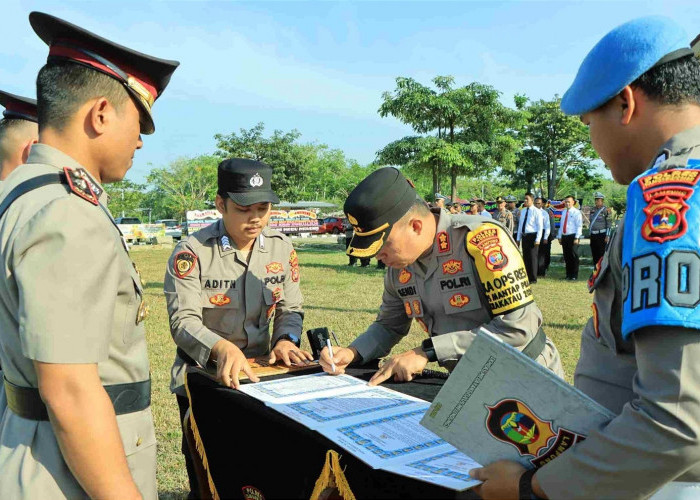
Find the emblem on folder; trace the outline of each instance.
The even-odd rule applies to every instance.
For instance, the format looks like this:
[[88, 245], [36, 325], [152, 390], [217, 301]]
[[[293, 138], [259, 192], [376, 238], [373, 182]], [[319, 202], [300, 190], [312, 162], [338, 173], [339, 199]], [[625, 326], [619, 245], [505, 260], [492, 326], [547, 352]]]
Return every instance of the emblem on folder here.
[[495, 439], [514, 446], [522, 456], [534, 456], [530, 461], [535, 467], [540, 467], [553, 459], [577, 442], [584, 440], [584, 436], [562, 428], [555, 432], [551, 422], [540, 418], [524, 403], [515, 399], [504, 399], [492, 406], [485, 405], [488, 412], [486, 423], [487, 430]]

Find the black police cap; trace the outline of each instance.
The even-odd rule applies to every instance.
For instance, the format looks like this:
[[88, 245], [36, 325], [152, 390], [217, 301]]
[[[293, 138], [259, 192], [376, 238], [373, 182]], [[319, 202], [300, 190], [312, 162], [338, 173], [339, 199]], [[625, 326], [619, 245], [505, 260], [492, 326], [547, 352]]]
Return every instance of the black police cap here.
[[33, 122], [37, 122], [37, 109], [36, 100], [20, 96], [3, 91], [0, 91], [0, 105], [4, 107], [3, 116], [6, 119], [21, 119]]
[[376, 170], [359, 183], [349, 195], [344, 205], [344, 211], [355, 233], [347, 249], [347, 255], [365, 258], [374, 256], [379, 252], [386, 241], [393, 225], [405, 215], [417, 199], [417, 195], [413, 185], [396, 168], [388, 167]]
[[218, 167], [218, 191], [227, 193], [230, 199], [239, 205], [244, 206], [266, 202], [277, 204], [280, 200], [271, 187], [272, 168], [263, 162], [249, 159], [233, 158], [222, 161]]
[[141, 53], [115, 43], [59, 18], [40, 12], [32, 12], [29, 16], [30, 24], [36, 33], [50, 48], [47, 62], [60, 61], [68, 61], [82, 65], [111, 76], [121, 82], [143, 111], [142, 116], [141, 131], [144, 135], [153, 133], [155, 128], [151, 111], [154, 102], [162, 93], [168, 84], [172, 74], [179, 65], [178, 61], [161, 59]]

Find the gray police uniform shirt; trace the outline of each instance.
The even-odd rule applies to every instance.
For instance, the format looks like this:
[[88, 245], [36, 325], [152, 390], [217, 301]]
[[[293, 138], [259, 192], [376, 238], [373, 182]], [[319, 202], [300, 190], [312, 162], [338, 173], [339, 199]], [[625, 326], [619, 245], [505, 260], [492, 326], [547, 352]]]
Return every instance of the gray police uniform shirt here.
[[[3, 268], [0, 284], [0, 359], [5, 377], [15, 385], [37, 388], [37, 379], [32, 360], [49, 363], [96, 363], [103, 385], [137, 382], [149, 379], [149, 366], [143, 322], [136, 322], [143, 294], [142, 285], [110, 215], [103, 209], [66, 190], [64, 185], [54, 184], [37, 189], [18, 198], [0, 221], [0, 252]], [[82, 498], [87, 496], [65, 463], [49, 421], [35, 421], [22, 418], [3, 405], [0, 410], [0, 498]], [[116, 417], [131, 475], [144, 498], [157, 498], [156, 475], [156, 443], [151, 408]], [[82, 167], [69, 156], [47, 145], [37, 144], [32, 149], [26, 165], [14, 171], [4, 183], [0, 199], [21, 182], [48, 173], [56, 173], [65, 167], [77, 169]], [[106, 205], [106, 195], [98, 184], [92, 179], [101, 204]]]
[[[172, 336], [178, 347], [201, 366], [206, 366], [212, 347], [223, 338], [233, 342], [249, 358], [269, 354], [270, 348], [282, 334], [301, 335], [303, 317], [302, 296], [299, 285], [300, 275], [298, 258], [290, 239], [277, 231], [266, 227], [253, 245], [248, 263], [244, 254], [235, 248], [225, 229], [223, 221], [219, 220], [188, 237], [176, 246], [169, 260], [164, 281], [164, 289], [170, 321]], [[187, 364], [177, 353], [171, 372], [171, 391], [184, 397], [184, 377]]]
[[492, 217], [503, 225], [508, 231], [512, 234], [515, 227], [514, 224], [514, 220], [513, 213], [507, 210], [502, 211], [497, 211], [495, 216]]
[[[581, 351], [574, 378], [575, 386], [618, 415], [611, 422], [590, 434], [585, 441], [577, 444], [538, 471], [537, 476], [539, 483], [550, 498], [646, 498], [670, 480], [700, 482], [700, 340], [700, 332], [696, 329], [665, 326], [650, 326], [637, 331], [626, 341], [621, 334], [623, 302], [622, 238], [625, 224], [623, 220], [614, 233], [604, 255], [588, 283], [593, 296], [594, 315], [587, 323], [582, 334]], [[700, 126], [675, 135], [662, 149], [670, 156], [665, 163], [671, 166], [685, 167], [688, 158], [700, 158]], [[688, 290], [697, 290], [700, 285], [700, 273], [688, 274]]]
[[[385, 276], [383, 299], [378, 317], [370, 327], [352, 343], [365, 362], [384, 356], [407, 334], [414, 319], [432, 338], [438, 362], [451, 371], [474, 338], [473, 329], [483, 327], [502, 338], [505, 342], [521, 350], [533, 339], [542, 323], [541, 313], [534, 300], [522, 259], [510, 233], [492, 219], [466, 214], [455, 215], [433, 210], [439, 217], [434, 245], [430, 254], [405, 268], [388, 270]], [[563, 376], [559, 353], [551, 340], [547, 339], [545, 347], [536, 360], [557, 374]]]
[[610, 229], [610, 219], [607, 208], [604, 204], [600, 209], [594, 208], [591, 213], [592, 223], [591, 221], [590, 232], [592, 234], [608, 234]]

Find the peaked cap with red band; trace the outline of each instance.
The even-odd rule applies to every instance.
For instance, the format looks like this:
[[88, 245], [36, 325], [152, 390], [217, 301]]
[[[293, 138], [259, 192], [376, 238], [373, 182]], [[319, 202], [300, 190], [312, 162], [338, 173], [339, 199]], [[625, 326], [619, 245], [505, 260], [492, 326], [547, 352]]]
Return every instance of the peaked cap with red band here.
[[83, 65], [108, 75], [121, 82], [142, 110], [141, 134], [151, 134], [155, 130], [151, 110], [153, 104], [168, 84], [172, 74], [179, 65], [177, 61], [161, 59], [141, 53], [117, 44], [61, 19], [41, 12], [32, 12], [29, 16], [30, 24], [38, 36], [50, 46], [48, 62], [64, 60]]
[[12, 94], [4, 91], [0, 91], [0, 105], [4, 107], [3, 118], [8, 119], [21, 119], [34, 122], [37, 122], [37, 109], [36, 100]]

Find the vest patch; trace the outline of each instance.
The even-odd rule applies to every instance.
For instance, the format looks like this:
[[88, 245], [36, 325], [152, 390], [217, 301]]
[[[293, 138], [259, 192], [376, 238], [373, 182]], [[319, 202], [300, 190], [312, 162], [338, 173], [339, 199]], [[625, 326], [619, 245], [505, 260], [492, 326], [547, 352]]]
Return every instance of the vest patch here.
[[468, 287], [472, 285], [471, 281], [468, 276], [462, 276], [458, 277], [440, 280], [440, 288], [444, 291], [445, 289], [450, 290]]
[[285, 275], [279, 275], [281, 276], [277, 276], [267, 277], [263, 279], [265, 285], [272, 284], [279, 284], [284, 283], [285, 279]]
[[400, 297], [405, 297], [411, 295], [417, 295], [417, 291], [415, 286], [411, 285], [412, 286], [409, 286], [397, 289], [397, 291]]
[[204, 284], [204, 289], [215, 289], [224, 288], [235, 289], [235, 280], [219, 279], [207, 279]]
[[173, 267], [173, 270], [176, 276], [181, 279], [184, 278], [190, 274], [194, 268], [197, 260], [197, 256], [191, 252], [187, 251], [182, 251], [175, 255]]

